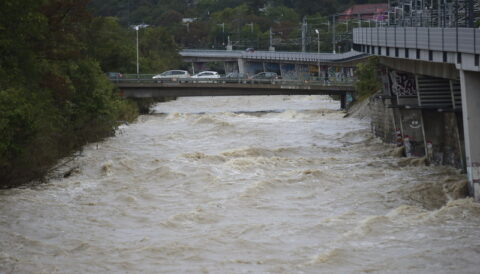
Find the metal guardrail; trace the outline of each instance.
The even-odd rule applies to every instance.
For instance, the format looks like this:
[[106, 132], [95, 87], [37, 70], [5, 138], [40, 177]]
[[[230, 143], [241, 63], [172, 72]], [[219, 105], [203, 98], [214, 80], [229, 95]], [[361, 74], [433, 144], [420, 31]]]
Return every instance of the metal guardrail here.
[[480, 54], [480, 29], [470, 28], [439, 28], [417, 27], [374, 27], [372, 28], [355, 28], [353, 31], [353, 40], [354, 44], [388, 47], [399, 48], [421, 49], [448, 52], [457, 52], [473, 54]]
[[314, 85], [323, 86], [353, 86], [356, 80], [355, 78], [347, 78], [347, 77], [339, 79], [335, 78], [324, 79], [324, 78], [313, 77], [309, 79], [302, 80], [282, 79], [249, 79], [227, 78], [223, 77], [219, 78], [178, 78], [152, 79], [153, 74], [126, 74], [119, 78], [108, 78], [115, 83], [169, 83], [192, 84], [221, 84], [230, 83], [246, 85], [267, 84], [283, 85], [302, 86], [310, 86]]

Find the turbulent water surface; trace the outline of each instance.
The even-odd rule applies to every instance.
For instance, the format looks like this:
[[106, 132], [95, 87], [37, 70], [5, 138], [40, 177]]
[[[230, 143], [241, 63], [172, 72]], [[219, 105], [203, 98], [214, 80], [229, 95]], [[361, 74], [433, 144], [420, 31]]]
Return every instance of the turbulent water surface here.
[[320, 96], [184, 98], [155, 106], [156, 114], [140, 117], [136, 123], [121, 127], [115, 136], [100, 143], [87, 146], [79, 156], [64, 167], [65, 177], [60, 172], [45, 184], [0, 191], [0, 273], [362, 273], [480, 273], [480, 206], [467, 198], [460, 198], [465, 182], [464, 175], [449, 167], [426, 167], [418, 160], [396, 157], [392, 147], [386, 146], [370, 135], [368, 121], [342, 117], [344, 113], [337, 111], [339, 103]]

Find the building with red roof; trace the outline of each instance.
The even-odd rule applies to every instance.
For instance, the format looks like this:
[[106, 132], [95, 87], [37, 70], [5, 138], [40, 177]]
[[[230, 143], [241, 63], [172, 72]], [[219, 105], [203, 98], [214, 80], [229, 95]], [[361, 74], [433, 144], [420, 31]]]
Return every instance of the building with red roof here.
[[339, 21], [343, 21], [361, 18], [367, 20], [375, 20], [382, 21], [387, 19], [386, 16], [388, 9], [388, 3], [379, 3], [377, 4], [364, 4], [354, 5], [341, 13], [338, 18]]

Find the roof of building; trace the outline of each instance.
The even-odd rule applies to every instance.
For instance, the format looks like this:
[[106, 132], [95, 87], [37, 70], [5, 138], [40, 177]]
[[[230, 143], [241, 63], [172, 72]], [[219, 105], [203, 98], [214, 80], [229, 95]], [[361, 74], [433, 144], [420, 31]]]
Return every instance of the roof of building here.
[[388, 9], [388, 4], [386, 3], [380, 3], [376, 4], [364, 4], [354, 5], [351, 7], [343, 11], [340, 15], [340, 17], [352, 17], [360, 15], [360, 16], [365, 17], [361, 15], [369, 15], [374, 16], [384, 14]]

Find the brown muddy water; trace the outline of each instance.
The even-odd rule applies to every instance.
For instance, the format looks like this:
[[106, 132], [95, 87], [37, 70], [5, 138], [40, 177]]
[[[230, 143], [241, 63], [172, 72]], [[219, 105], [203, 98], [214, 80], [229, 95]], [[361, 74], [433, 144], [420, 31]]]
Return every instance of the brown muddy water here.
[[[396, 157], [393, 148], [372, 137], [367, 119], [343, 118], [344, 113], [337, 111], [339, 104], [323, 96], [257, 97], [182, 98], [176, 101], [158, 104], [154, 115], [141, 116], [136, 123], [120, 127], [115, 137], [85, 147], [81, 155], [61, 168], [46, 184], [0, 191], [0, 273], [480, 273], [480, 205], [467, 198], [460, 198], [466, 177], [450, 167], [427, 167], [415, 160]], [[67, 170], [70, 176], [62, 178]]]

